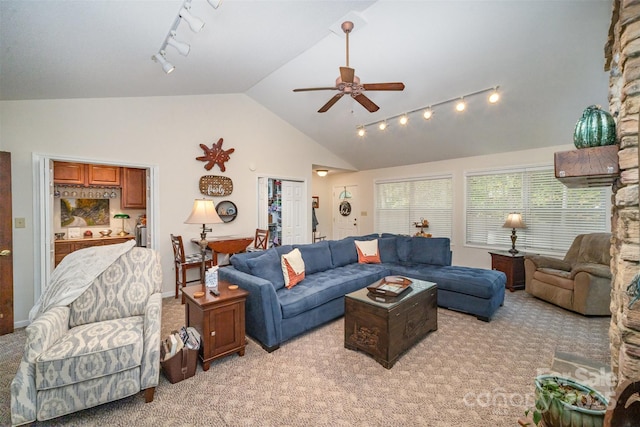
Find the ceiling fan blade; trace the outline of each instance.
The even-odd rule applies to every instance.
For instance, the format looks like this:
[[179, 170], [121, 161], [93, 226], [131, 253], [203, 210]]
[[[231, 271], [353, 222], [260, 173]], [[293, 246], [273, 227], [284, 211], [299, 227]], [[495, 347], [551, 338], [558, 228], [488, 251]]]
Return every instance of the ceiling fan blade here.
[[359, 94], [354, 97], [353, 98], [358, 102], [365, 108], [370, 112], [374, 112], [378, 110], [379, 110], [379, 106], [378, 106], [372, 101], [369, 98], [362, 94]]
[[335, 104], [344, 94], [345, 93], [340, 93], [338, 94], [337, 94], [333, 97], [323, 106], [318, 110], [319, 113], [323, 113], [325, 112]]
[[392, 91], [402, 91], [405, 87], [403, 83], [399, 82], [394, 82], [392, 83], [368, 83], [362, 85], [365, 90]]
[[347, 67], [340, 67], [340, 75], [342, 82], [347, 83], [353, 83], [354, 79], [355, 71], [353, 68]]
[[293, 89], [293, 92], [314, 91], [323, 90], [336, 90], [339, 88], [335, 87], [316, 87], [314, 88], [303, 88]]

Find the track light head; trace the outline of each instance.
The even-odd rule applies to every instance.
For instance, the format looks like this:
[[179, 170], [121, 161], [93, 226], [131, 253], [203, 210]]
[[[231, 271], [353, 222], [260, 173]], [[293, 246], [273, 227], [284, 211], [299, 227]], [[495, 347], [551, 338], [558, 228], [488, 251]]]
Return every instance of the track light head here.
[[161, 64], [163, 71], [167, 74], [169, 74], [175, 70], [175, 67], [171, 63], [166, 60], [165, 53], [164, 51], [161, 51], [152, 56], [152, 60]]
[[200, 19], [194, 16], [189, 12], [188, 8], [190, 8], [190, 4], [186, 3], [185, 4], [179, 13], [180, 18], [186, 21], [192, 31], [197, 33], [204, 27], [205, 23]]
[[430, 106], [429, 108], [428, 108], [424, 111], [423, 116], [424, 119], [427, 120], [431, 119], [433, 115], [433, 111]]
[[362, 126], [358, 129], [358, 136], [363, 137], [364, 137], [366, 133], [365, 128], [366, 127]]
[[500, 94], [498, 92], [498, 88], [496, 87], [491, 94], [488, 99], [490, 103], [494, 104], [498, 102], [500, 98]]
[[166, 40], [166, 44], [175, 48], [178, 52], [184, 56], [188, 55], [190, 51], [190, 45], [186, 43], [176, 40], [175, 35], [176, 37], [176, 32], [172, 31]]
[[458, 103], [457, 102], [455, 109], [457, 110], [455, 111], [461, 112], [465, 110], [466, 106], [466, 105], [463, 98], [462, 97]]

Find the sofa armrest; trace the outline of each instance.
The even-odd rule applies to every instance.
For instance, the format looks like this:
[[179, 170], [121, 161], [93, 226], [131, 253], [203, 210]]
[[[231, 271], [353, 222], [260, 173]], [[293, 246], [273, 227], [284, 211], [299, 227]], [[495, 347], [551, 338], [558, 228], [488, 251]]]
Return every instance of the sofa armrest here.
[[140, 377], [141, 389], [145, 389], [157, 386], [159, 381], [160, 363], [160, 342], [161, 328], [162, 306], [162, 293], [154, 293], [149, 297], [144, 316], [144, 338]]
[[567, 271], [571, 271], [572, 267], [570, 263], [567, 262], [560, 259], [539, 255], [526, 255], [524, 259], [531, 261], [537, 269], [542, 268], [550, 268], [558, 270]]
[[571, 271], [571, 278], [574, 278], [578, 273], [583, 272], [588, 273], [592, 275], [604, 278], [612, 278], [610, 267], [606, 265], [591, 263], [580, 263], [575, 265]]
[[270, 281], [238, 271], [233, 267], [227, 267], [219, 269], [219, 276], [221, 280], [225, 280], [236, 285], [249, 292], [246, 302], [245, 312], [246, 314], [246, 330], [249, 335], [260, 342], [263, 347], [274, 349], [278, 347], [282, 339], [282, 331], [281, 327], [282, 315], [279, 301], [274, 287]]
[[54, 307], [37, 317], [26, 329], [27, 336], [23, 356], [16, 374], [11, 383], [11, 415], [12, 425], [27, 424], [36, 421], [37, 395], [35, 376], [35, 361], [40, 354], [49, 348], [69, 330], [69, 306]]

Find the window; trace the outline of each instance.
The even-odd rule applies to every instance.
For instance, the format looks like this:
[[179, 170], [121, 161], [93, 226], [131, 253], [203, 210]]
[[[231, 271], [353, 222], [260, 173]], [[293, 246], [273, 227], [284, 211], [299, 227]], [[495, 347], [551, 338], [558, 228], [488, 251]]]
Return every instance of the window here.
[[501, 228], [509, 212], [521, 212], [527, 228], [517, 230], [517, 249], [522, 250], [546, 252], [566, 252], [576, 235], [591, 232], [607, 232], [609, 219], [607, 202], [608, 194], [607, 188], [567, 188], [555, 178], [553, 167], [527, 168], [500, 172], [466, 173], [466, 244], [482, 246], [498, 246], [510, 247], [510, 229]]
[[451, 238], [452, 218], [452, 176], [440, 176], [438, 177], [420, 178], [398, 181], [381, 181], [375, 183], [376, 203], [375, 231], [379, 233], [414, 234], [419, 231], [413, 224], [423, 218], [429, 221], [429, 228], [423, 231], [430, 233], [435, 237], [444, 237]]

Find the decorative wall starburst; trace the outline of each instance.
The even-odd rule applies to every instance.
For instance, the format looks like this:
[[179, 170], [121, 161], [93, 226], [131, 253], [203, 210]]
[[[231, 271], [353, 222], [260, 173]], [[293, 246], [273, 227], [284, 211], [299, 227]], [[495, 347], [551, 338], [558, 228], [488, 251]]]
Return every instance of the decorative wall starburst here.
[[217, 164], [223, 173], [226, 169], [225, 165], [224, 163], [230, 160], [230, 154], [235, 151], [234, 147], [228, 150], [222, 150], [223, 138], [220, 138], [217, 143], [213, 144], [211, 150], [204, 144], [200, 144], [200, 147], [203, 149], [205, 154], [196, 158], [196, 160], [208, 162], [203, 166], [207, 170], [211, 170], [213, 166]]

